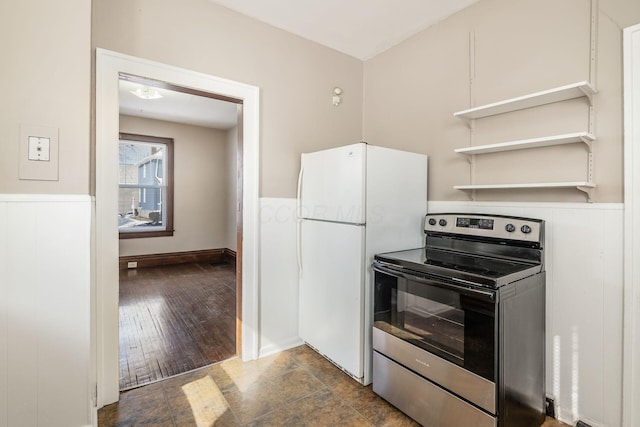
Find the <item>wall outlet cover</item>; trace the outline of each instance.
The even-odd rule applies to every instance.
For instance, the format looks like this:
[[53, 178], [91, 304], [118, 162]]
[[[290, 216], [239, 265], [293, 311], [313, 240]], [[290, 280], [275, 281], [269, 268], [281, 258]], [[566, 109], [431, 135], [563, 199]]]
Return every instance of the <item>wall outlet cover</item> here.
[[550, 417], [555, 419], [556, 417], [556, 413], [557, 413], [555, 405], [555, 400], [554, 398], [550, 396], [546, 396], [545, 399], [545, 411], [546, 415]]

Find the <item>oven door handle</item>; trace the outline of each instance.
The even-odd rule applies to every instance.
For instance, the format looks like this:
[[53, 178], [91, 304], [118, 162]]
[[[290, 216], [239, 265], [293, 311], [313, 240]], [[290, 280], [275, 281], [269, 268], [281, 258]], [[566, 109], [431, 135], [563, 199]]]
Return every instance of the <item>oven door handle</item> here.
[[390, 268], [377, 261], [374, 261], [373, 266], [373, 270], [381, 273], [403, 278], [427, 285], [453, 290], [462, 294], [470, 296], [480, 300], [494, 302], [496, 301], [496, 292], [486, 291], [468, 287], [463, 284], [457, 285], [439, 281], [436, 279], [429, 279], [411, 274], [405, 272]]

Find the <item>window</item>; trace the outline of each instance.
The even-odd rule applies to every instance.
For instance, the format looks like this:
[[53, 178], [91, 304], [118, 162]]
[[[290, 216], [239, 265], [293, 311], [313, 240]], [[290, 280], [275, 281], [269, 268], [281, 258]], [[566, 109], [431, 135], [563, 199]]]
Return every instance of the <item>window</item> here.
[[173, 236], [173, 139], [121, 133], [119, 143], [119, 186], [118, 219], [119, 234], [121, 239], [166, 236]]

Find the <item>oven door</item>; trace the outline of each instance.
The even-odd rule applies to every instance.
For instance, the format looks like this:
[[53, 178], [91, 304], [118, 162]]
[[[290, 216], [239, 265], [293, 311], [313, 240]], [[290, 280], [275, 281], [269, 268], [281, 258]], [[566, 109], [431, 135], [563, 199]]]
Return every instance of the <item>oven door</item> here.
[[375, 272], [374, 289], [374, 349], [445, 388], [475, 403], [490, 412], [495, 413], [496, 354], [497, 310], [497, 291], [456, 285], [445, 280], [421, 275], [375, 262], [373, 268]]

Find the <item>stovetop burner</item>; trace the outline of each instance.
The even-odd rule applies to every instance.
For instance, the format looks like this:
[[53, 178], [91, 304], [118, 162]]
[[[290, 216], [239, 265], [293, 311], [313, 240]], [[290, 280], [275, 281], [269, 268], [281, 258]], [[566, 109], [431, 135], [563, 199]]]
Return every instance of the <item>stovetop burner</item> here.
[[484, 286], [497, 287], [541, 271], [541, 265], [476, 255], [467, 254], [432, 248], [420, 248], [376, 255], [376, 260], [392, 266], [421, 273], [432, 274], [444, 277], [448, 277]]
[[454, 281], [495, 288], [543, 271], [542, 252], [544, 230], [542, 221], [524, 218], [499, 216], [455, 214], [429, 214], [425, 221], [426, 247], [376, 255], [375, 259], [391, 268], [407, 270], [423, 274], [429, 274], [447, 278]]
[[512, 274], [531, 268], [531, 264], [504, 259], [494, 258], [477, 255], [472, 255], [457, 253], [443, 250], [424, 248], [423, 255], [424, 259], [423, 264], [452, 269], [468, 273], [494, 278], [498, 278]]

